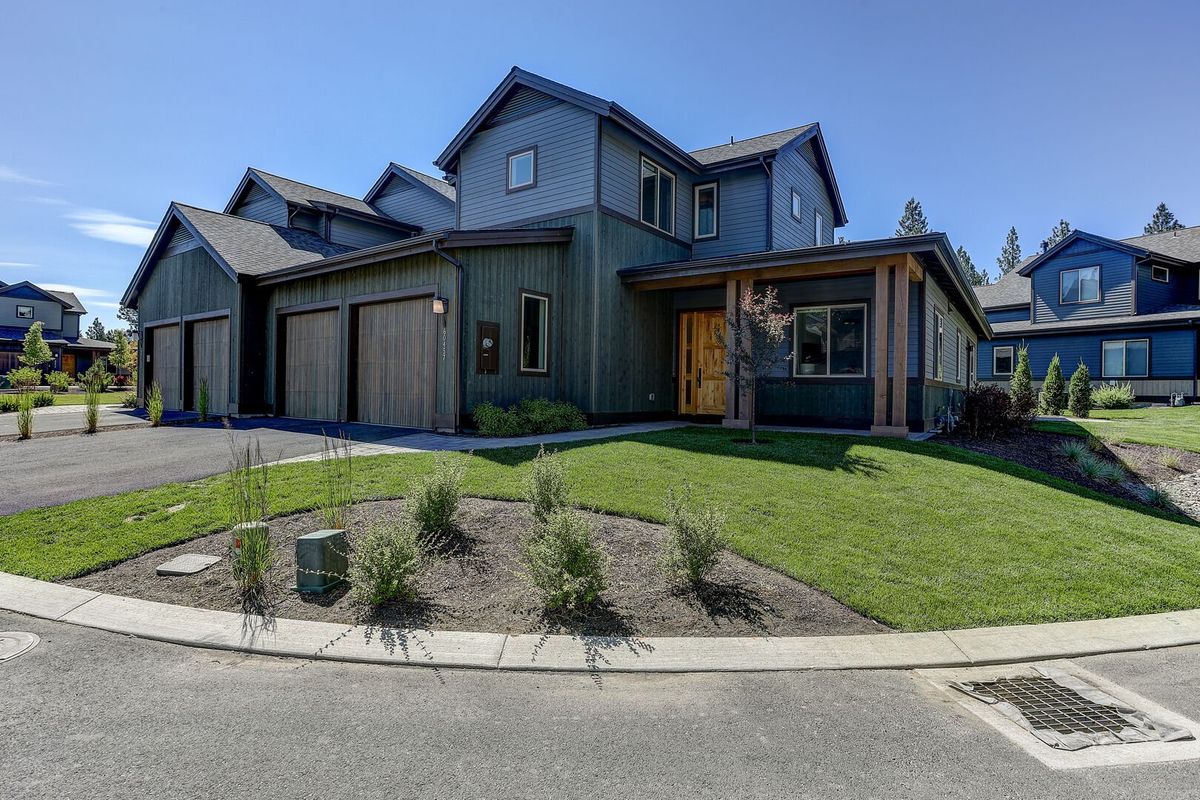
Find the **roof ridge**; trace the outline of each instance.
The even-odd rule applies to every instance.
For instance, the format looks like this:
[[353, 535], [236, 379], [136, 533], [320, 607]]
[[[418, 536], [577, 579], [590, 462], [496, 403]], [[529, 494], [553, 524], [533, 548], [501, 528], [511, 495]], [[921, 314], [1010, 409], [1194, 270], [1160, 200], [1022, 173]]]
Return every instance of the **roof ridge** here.
[[346, 193], [330, 189], [274, 173], [252, 166], [247, 169], [257, 173], [287, 181], [298, 185], [347, 198], [359, 202], [363, 202], [362, 200]]
[[287, 226], [279, 226], [256, 219], [214, 210], [177, 201], [171, 201], [171, 205], [212, 214], [226, 218], [234, 219], [244, 222], [267, 226], [276, 229], [289, 227]]
[[764, 138], [809, 128], [818, 123], [814, 121], [800, 125], [778, 130], [763, 133], [730, 142], [725, 142], [688, 151], [691, 154], [747, 142], [756, 139]]
[[1186, 226], [1179, 228], [1151, 233], [1144, 233], [1129, 237], [1124, 238], [1116, 241], [1127, 242], [1136, 239], [1169, 234], [1176, 234], [1181, 231], [1187, 231], [1200, 230], [1200, 224], [1193, 226]]

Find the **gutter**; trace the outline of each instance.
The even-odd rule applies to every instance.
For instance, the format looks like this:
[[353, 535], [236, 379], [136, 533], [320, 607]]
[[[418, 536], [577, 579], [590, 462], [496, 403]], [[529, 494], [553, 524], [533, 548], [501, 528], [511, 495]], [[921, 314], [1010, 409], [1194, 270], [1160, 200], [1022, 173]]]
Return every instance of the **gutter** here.
[[455, 306], [456, 328], [455, 391], [453, 416], [455, 434], [461, 430], [462, 385], [462, 356], [464, 344], [463, 339], [464, 316], [463, 312], [464, 298], [465, 271], [462, 262], [448, 254], [439, 247], [439, 242], [435, 239], [432, 244], [432, 252], [455, 267], [456, 273], [456, 289]]

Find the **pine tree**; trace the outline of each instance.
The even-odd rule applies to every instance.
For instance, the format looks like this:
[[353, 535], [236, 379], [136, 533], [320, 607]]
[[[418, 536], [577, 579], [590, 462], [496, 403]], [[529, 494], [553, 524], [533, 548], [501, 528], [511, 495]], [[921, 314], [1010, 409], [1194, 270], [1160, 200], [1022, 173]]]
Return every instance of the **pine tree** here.
[[1072, 416], [1079, 418], [1085, 418], [1089, 416], [1092, 403], [1091, 398], [1092, 392], [1090, 372], [1082, 360], [1070, 379], [1068, 407]]
[[898, 226], [894, 235], [899, 237], [904, 236], [911, 236], [924, 234], [929, 232], [929, 226], [920, 203], [915, 197], [911, 197], [905, 204], [904, 212], [898, 222]]
[[1005, 243], [997, 260], [998, 266], [1002, 275], [1006, 274], [1020, 264], [1022, 257], [1018, 236], [1015, 226], [1009, 228], [1010, 229], [1006, 237]]
[[1064, 219], [1060, 219], [1059, 223], [1053, 227], [1048, 237], [1041, 242], [1041, 252], [1046, 252], [1051, 248], [1067, 237], [1072, 231], [1070, 224]]
[[1014, 420], [1022, 427], [1027, 426], [1032, 420], [1036, 413], [1038, 402], [1037, 397], [1032, 386], [1032, 376], [1027, 347], [1023, 346], [1018, 349], [1017, 364], [1010, 382], [1011, 407]]
[[120, 305], [117, 315], [118, 319], [126, 323], [128, 333], [131, 337], [137, 333], [139, 316], [137, 309], [124, 305]]
[[1185, 227], [1168, 208], [1166, 204], [1160, 202], [1156, 208], [1151, 220], [1144, 228], [1144, 234], [1151, 234], [1164, 232], [1183, 228]]
[[1056, 352], [1051, 361], [1043, 385], [1040, 396], [1040, 409], [1042, 414], [1056, 415], [1061, 414], [1068, 403], [1067, 385], [1061, 368], [1060, 357]]
[[85, 337], [99, 341], [107, 341], [107, 332], [105, 327], [100, 319], [96, 316], [86, 330]]
[[53, 360], [53, 353], [42, 337], [43, 323], [38, 320], [29, 328], [24, 337], [23, 348], [23, 353], [19, 358], [20, 362], [26, 366], [33, 367], [40, 367], [44, 364]]
[[987, 272], [976, 268], [971, 257], [964, 247], [960, 245], [956, 251], [956, 255], [966, 274], [969, 282], [971, 286], [984, 286], [990, 284], [990, 278]]

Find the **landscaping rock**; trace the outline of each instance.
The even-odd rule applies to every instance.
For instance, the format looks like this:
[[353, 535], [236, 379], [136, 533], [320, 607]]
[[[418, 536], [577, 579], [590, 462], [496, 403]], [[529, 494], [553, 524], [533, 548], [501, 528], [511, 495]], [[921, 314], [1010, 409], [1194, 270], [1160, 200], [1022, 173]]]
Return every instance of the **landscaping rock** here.
[[160, 576], [183, 576], [196, 574], [210, 567], [221, 560], [220, 556], [196, 554], [183, 554], [157, 567], [155, 572]]

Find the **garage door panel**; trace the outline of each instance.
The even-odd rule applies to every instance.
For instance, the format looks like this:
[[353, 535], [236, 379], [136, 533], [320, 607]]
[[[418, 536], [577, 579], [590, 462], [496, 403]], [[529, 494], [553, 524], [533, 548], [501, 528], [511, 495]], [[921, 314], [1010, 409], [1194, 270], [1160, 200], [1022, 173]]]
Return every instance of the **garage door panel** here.
[[151, 373], [153, 381], [158, 383], [162, 394], [164, 409], [178, 410], [182, 409], [182, 385], [180, 367], [180, 330], [178, 325], [156, 327], [152, 329]]
[[229, 325], [228, 317], [192, 323], [191, 364], [192, 408], [199, 408], [199, 397], [202, 381], [207, 383], [209, 413], [215, 415], [228, 414], [230, 360]]
[[432, 428], [435, 391], [436, 318], [426, 298], [361, 306], [359, 310], [356, 343], [356, 418], [361, 422], [423, 428]]
[[336, 420], [338, 416], [338, 311], [331, 310], [290, 315], [285, 317], [283, 411], [288, 416], [312, 419]]

